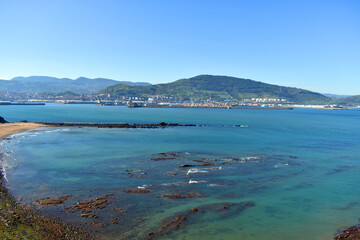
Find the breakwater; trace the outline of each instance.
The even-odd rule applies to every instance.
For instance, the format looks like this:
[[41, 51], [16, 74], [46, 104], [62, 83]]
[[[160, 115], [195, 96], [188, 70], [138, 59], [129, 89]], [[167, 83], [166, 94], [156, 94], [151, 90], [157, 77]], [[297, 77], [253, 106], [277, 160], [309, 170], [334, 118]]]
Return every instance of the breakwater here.
[[140, 124], [118, 123], [93, 123], [73, 122], [36, 122], [36, 123], [53, 127], [87, 127], [108, 128], [153, 128], [174, 127], [189, 127], [198, 126], [202, 126], [204, 125], [189, 124], [167, 123], [163, 122], [150, 124]]

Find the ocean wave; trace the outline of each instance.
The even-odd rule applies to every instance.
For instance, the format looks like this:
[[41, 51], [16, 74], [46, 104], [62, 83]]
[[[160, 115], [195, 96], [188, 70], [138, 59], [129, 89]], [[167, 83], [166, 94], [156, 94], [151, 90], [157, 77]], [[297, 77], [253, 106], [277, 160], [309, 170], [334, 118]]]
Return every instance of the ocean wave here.
[[208, 171], [200, 169], [192, 168], [194, 169], [189, 169], [187, 173], [187, 175], [195, 173], [207, 173]]
[[210, 171], [208, 170], [220, 170], [223, 168], [221, 167], [214, 167], [210, 168], [202, 169], [196, 168], [192, 168], [187, 171], [187, 175], [193, 174], [196, 173], [206, 173]]
[[11, 145], [7, 145], [10, 143], [8, 142], [2, 141], [0, 147], [0, 168], [1, 166], [3, 176], [6, 181], [9, 181], [7, 173], [7, 170], [11, 168], [16, 168], [17, 166], [17, 161], [14, 155], [14, 153], [11, 147]]
[[206, 181], [204, 180], [198, 180], [200, 181], [193, 180], [189, 180], [189, 184], [193, 184], [202, 183], [206, 183]]

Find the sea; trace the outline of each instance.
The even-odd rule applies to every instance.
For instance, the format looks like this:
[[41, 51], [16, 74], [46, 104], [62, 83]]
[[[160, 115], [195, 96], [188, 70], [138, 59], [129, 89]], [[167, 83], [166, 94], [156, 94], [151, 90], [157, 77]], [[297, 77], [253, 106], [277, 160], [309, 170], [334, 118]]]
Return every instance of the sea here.
[[[199, 126], [146, 129], [141, 128], [131, 129], [72, 127], [37, 129], [13, 135], [1, 142], [2, 157], [1, 164], [7, 179], [6, 186], [17, 200], [43, 213], [59, 217], [63, 221], [83, 226], [95, 231], [105, 239], [192, 239], [207, 240], [211, 239], [268, 240], [320, 240], [331, 239], [343, 229], [360, 223], [360, 111], [312, 109], [277, 110], [243, 109], [131, 108], [123, 106], [108, 106], [65, 104], [47, 104], [43, 106], [0, 106], [0, 115], [9, 121], [88, 122], [167, 123], [195, 124]], [[85, 201], [100, 199], [105, 196], [108, 200], [99, 209], [91, 209], [92, 218], [87, 218], [76, 206]], [[40, 199], [55, 198], [66, 195], [70, 197], [58, 206], [41, 206], [36, 201]]]

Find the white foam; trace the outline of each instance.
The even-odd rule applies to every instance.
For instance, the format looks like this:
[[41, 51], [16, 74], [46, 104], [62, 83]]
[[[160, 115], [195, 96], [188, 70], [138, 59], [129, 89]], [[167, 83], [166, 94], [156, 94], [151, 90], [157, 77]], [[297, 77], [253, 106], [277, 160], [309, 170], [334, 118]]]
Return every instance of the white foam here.
[[193, 184], [202, 183], [206, 183], [206, 181], [204, 180], [198, 180], [200, 181], [193, 180], [189, 180], [189, 184]]
[[223, 168], [221, 167], [210, 167], [212, 168], [200, 169], [196, 168], [192, 168], [188, 170], [187, 175], [197, 173], [206, 173], [210, 171], [208, 170], [220, 170]]
[[2, 173], [5, 180], [8, 181], [7, 174], [5, 167], [4, 165], [2, 168]]
[[195, 168], [191, 168], [193, 169], [189, 169], [187, 173], [187, 175], [195, 173], [207, 173], [208, 171]]

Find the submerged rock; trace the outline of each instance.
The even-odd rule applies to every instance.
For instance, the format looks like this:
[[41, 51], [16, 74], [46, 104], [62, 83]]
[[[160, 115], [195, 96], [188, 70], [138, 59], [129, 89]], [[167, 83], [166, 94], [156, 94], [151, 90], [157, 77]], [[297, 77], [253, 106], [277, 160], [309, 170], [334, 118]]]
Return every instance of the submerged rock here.
[[137, 189], [131, 189], [123, 190], [123, 192], [128, 193], [150, 193], [153, 191], [149, 189], [145, 189], [139, 188]]
[[169, 156], [176, 157], [180, 156], [180, 154], [175, 152], [161, 152], [163, 153], [158, 153], [159, 156], [167, 156], [168, 157]]
[[73, 208], [76, 210], [80, 211], [82, 213], [81, 216], [84, 217], [90, 217], [91, 215], [89, 213], [96, 209], [102, 209], [106, 207], [110, 202], [110, 196], [113, 196], [113, 194], [109, 194], [98, 198], [94, 198], [87, 201], [79, 202], [73, 204]]
[[196, 208], [191, 208], [190, 211], [193, 212], [197, 212], [199, 210]]
[[219, 212], [219, 217], [223, 218], [224, 217], [237, 216], [238, 214], [246, 209], [255, 205], [253, 202], [241, 202], [237, 203], [219, 203], [204, 205], [200, 206], [196, 208], [191, 208], [190, 210], [162, 220], [159, 227], [158, 231], [154, 232], [150, 232], [144, 239], [152, 239], [160, 236], [167, 235], [185, 225], [188, 220], [192, 220], [189, 223], [196, 221], [196, 219], [200, 222], [205, 215], [199, 214], [197, 212], [203, 213], [208, 211], [211, 212]]
[[71, 197], [70, 195], [65, 195], [67, 196], [61, 196], [57, 198], [47, 199], [41, 199], [34, 201], [40, 205], [52, 206], [56, 206], [65, 203], [63, 202], [67, 200], [67, 199]]
[[93, 226], [98, 227], [102, 227], [103, 225], [103, 223], [99, 221], [94, 220], [94, 222], [93, 220], [90, 224]]
[[161, 196], [163, 197], [172, 199], [176, 199], [193, 198], [197, 198], [204, 197], [204, 195], [197, 193], [178, 193], [176, 194], [165, 194]]
[[111, 211], [121, 213], [126, 213], [127, 211], [127, 210], [120, 208], [115, 208]]
[[160, 158], [152, 158], [151, 160], [155, 161], [159, 161], [170, 160], [177, 159], [172, 157], [168, 157], [164, 158], [166, 157], [162, 157]]

